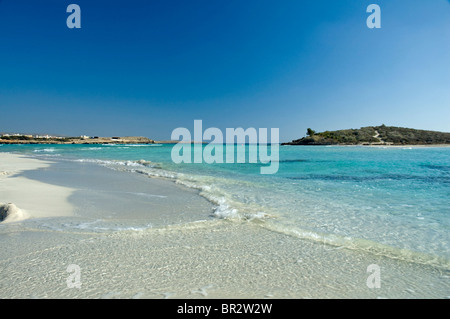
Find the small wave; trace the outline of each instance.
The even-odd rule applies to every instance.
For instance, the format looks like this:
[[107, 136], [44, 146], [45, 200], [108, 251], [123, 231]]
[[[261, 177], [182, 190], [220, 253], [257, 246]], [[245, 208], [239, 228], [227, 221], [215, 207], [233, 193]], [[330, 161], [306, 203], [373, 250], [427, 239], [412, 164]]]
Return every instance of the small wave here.
[[226, 181], [218, 177], [215, 177], [178, 173], [162, 169], [158, 163], [149, 162], [144, 160], [134, 161], [113, 161], [85, 160], [86, 161], [95, 162], [111, 169], [128, 171], [145, 175], [149, 177], [163, 178], [173, 181], [178, 184], [188, 188], [194, 189], [199, 191], [199, 195], [205, 198], [215, 206], [214, 216], [221, 219], [255, 221], [264, 221], [265, 219], [274, 218], [275, 215], [268, 212], [266, 208], [256, 204], [244, 203], [232, 198], [228, 193], [216, 186], [214, 186]]
[[112, 164], [116, 162], [107, 160], [89, 159], [75, 159], [74, 162], [88, 163], [101, 164], [99, 165]]
[[110, 168], [115, 169], [119, 166], [137, 167], [146, 167], [159, 168], [161, 164], [153, 162], [144, 160], [139, 160], [135, 161], [127, 160], [124, 161], [120, 160], [110, 160], [88, 159], [76, 159], [75, 162], [90, 163], [98, 164], [104, 166], [106, 166]]
[[36, 153], [45, 152], [54, 152], [57, 150], [53, 148], [46, 148], [44, 149], [36, 149], [32, 151]]
[[377, 181], [388, 181], [393, 180], [397, 181], [402, 180], [408, 180], [428, 182], [432, 182], [449, 183], [449, 178], [444, 176], [424, 176], [405, 174], [385, 174], [365, 176], [347, 175], [336, 175], [314, 174], [307, 174], [309, 175], [297, 176], [291, 176], [286, 178], [294, 180], [317, 180], [340, 181], [356, 182]]
[[422, 164], [421, 167], [430, 169], [442, 171], [446, 171], [446, 172], [450, 171], [450, 166], [442, 165], [425, 164]]
[[100, 150], [104, 148], [101, 147], [89, 147], [85, 148], [80, 149], [82, 150]]
[[267, 212], [267, 208], [258, 205], [254, 203], [244, 203], [231, 197], [228, 193], [217, 187], [213, 178], [208, 177], [209, 181], [202, 181], [202, 176], [179, 175], [175, 182], [186, 187], [199, 190], [199, 195], [205, 198], [214, 205], [216, 206], [213, 215], [218, 218], [222, 219], [233, 220], [258, 221], [264, 221], [267, 219], [275, 218], [275, 215]]
[[118, 161], [114, 163], [118, 165], [119, 165], [135, 167], [140, 167], [144, 166], [145, 167], [156, 168], [160, 168], [160, 164], [149, 161], [143, 160], [139, 160], [135, 161]]
[[98, 219], [93, 221], [77, 222], [72, 222], [55, 225], [53, 224], [42, 224], [41, 227], [55, 231], [61, 232], [74, 231], [78, 231], [100, 233], [109, 232], [140, 231], [144, 231], [153, 228], [153, 225], [149, 223], [149, 224], [141, 226], [115, 225], [115, 224], [104, 220]]
[[[264, 221], [273, 217], [267, 213], [263, 211], [255, 211], [246, 207], [242, 204], [232, 203], [224, 197], [216, 198], [213, 194], [203, 194], [203, 196], [211, 202], [217, 205], [217, 206], [213, 214], [216, 218], [231, 220], [259, 221]], [[240, 205], [243, 209], [237, 209]]]
[[302, 159], [286, 159], [284, 160], [280, 160], [277, 162], [284, 163], [297, 163], [306, 162], [310, 162], [310, 160]]
[[450, 270], [450, 260], [443, 257], [409, 250], [395, 247], [369, 240], [347, 236], [341, 236], [333, 234], [322, 233], [298, 228], [292, 228], [286, 227], [273, 223], [267, 223], [263, 226], [270, 230], [303, 239], [310, 240], [326, 245], [328, 247], [335, 247], [335, 249], [343, 248], [362, 251], [376, 255], [383, 256], [388, 258], [401, 260], [403, 261], [421, 264], [433, 266], [444, 269]]

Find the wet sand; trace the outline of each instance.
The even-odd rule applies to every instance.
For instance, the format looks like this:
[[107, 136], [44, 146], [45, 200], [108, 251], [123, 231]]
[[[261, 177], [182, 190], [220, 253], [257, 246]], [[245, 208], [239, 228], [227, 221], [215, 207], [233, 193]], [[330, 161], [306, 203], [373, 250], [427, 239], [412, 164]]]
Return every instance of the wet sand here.
[[[70, 214], [59, 216], [35, 217], [19, 222], [0, 224], [0, 237], [2, 248], [0, 252], [0, 298], [246, 298], [447, 298], [450, 294], [449, 271], [425, 265], [411, 263], [348, 249], [341, 249], [268, 230], [262, 221], [233, 221], [214, 218], [211, 214], [213, 206], [194, 191], [180, 187], [173, 182], [112, 170], [90, 164], [55, 162], [20, 169], [22, 183], [41, 183], [52, 189], [71, 189], [65, 196], [57, 197], [73, 209]], [[380, 267], [380, 288], [370, 288], [367, 283], [372, 273], [367, 270], [372, 263]], [[11, 201], [9, 196], [13, 194], [18, 201], [21, 195], [3, 187], [0, 191], [0, 201]], [[72, 276], [70, 265], [76, 265], [80, 271], [78, 279]], [[11, 164], [8, 170], [15, 171], [15, 164]], [[79, 288], [73, 286], [73, 282], [79, 282]], [[19, 177], [5, 175], [7, 179]]]
[[73, 214], [74, 207], [68, 202], [68, 197], [73, 193], [74, 189], [67, 187], [58, 186], [27, 178], [22, 175], [26, 172], [42, 169], [49, 167], [51, 163], [46, 161], [40, 161], [23, 156], [5, 153], [0, 153], [0, 203], [13, 203], [24, 213], [23, 216], [13, 216], [15, 221], [27, 218], [38, 218], [60, 216], [69, 216]]

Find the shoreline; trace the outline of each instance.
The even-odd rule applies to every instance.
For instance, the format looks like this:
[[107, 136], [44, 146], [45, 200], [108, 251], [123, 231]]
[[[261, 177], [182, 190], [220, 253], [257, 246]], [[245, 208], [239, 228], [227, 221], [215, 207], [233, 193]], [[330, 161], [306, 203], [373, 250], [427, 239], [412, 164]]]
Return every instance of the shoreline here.
[[99, 136], [91, 137], [56, 137], [52, 136], [42, 137], [35, 138], [30, 135], [29, 136], [23, 135], [19, 136], [17, 139], [16, 136], [0, 136], [0, 144], [25, 144], [23, 145], [30, 144], [36, 145], [41, 144], [69, 145], [76, 144], [74, 145], [83, 144], [154, 144], [155, 141], [145, 137], [138, 136], [116, 137], [97, 137]]
[[[23, 155], [0, 152], [0, 203], [13, 203], [20, 209], [27, 212], [27, 218], [66, 217], [101, 218], [99, 219], [119, 221], [127, 219], [139, 220], [150, 219], [153, 225], [166, 225], [178, 222], [189, 222], [198, 219], [207, 219], [212, 213], [214, 205], [198, 194], [198, 190], [188, 188], [177, 184], [172, 181], [159, 178], [150, 178], [144, 175], [110, 169], [94, 163], [84, 162], [61, 161], [57, 159], [45, 160]], [[186, 203], [191, 207], [186, 209]]]
[[[72, 185], [71, 192], [66, 200], [75, 207], [73, 215], [24, 220], [19, 222], [0, 224], [0, 240], [4, 248], [0, 252], [0, 266], [4, 274], [0, 279], [0, 298], [183, 298], [187, 299], [214, 298], [445, 298], [448, 293], [448, 286], [442, 269], [427, 265], [412, 263], [355, 250], [343, 249], [269, 230], [258, 222], [207, 218], [208, 210], [198, 211], [201, 206], [193, 204], [205, 201], [198, 193], [171, 182], [127, 172], [116, 171], [93, 164], [73, 163], [55, 163], [24, 157], [29, 163], [28, 171], [23, 169], [21, 177], [7, 176], [23, 183], [40, 183], [54, 187], [49, 192]], [[380, 289], [370, 289], [367, 285], [367, 267], [372, 264], [380, 265], [382, 272], [382, 285]], [[68, 265], [78, 265], [81, 270], [81, 289], [67, 287]], [[179, 205], [190, 206], [192, 210], [185, 214], [169, 216], [167, 209]], [[145, 191], [154, 196], [146, 197], [142, 205], [136, 203], [136, 190], [141, 190], [148, 187]], [[148, 227], [136, 227], [160, 216], [162, 221]], [[18, 162], [10, 160], [8, 171], [19, 170]], [[0, 153], [0, 157], [20, 158], [20, 155]], [[17, 189], [12, 193], [20, 200], [21, 193]], [[5, 190], [0, 188], [0, 199], [5, 198]], [[116, 189], [113, 180], [122, 182]], [[169, 194], [182, 197], [163, 198]], [[169, 217], [178, 222], [167, 222]], [[48, 206], [50, 202], [40, 202]]]
[[[300, 147], [304, 146], [313, 147], [318, 147], [322, 146], [331, 147], [353, 147], [386, 148], [403, 148], [407, 147], [420, 148], [445, 148], [450, 147], [450, 144], [301, 144], [283, 143], [285, 142], [276, 144], [276, 145], [283, 146], [291, 146]], [[0, 142], [0, 146], [7, 145], [130, 145], [128, 144], [137, 145], [165, 145], [188, 144], [194, 145], [195, 144], [199, 144], [208, 145], [208, 142], [195, 142], [161, 141], [154, 141], [154, 143], [140, 143], [106, 142], [77, 143], [63, 143], [41, 142], [35, 142], [37, 143], [29, 142], [22, 142], [18, 143], [14, 142]], [[244, 144], [247, 145], [253, 145], [251, 144]], [[237, 143], [232, 145], [238, 145]]]
[[3, 223], [19, 221], [30, 218], [41, 218], [61, 216], [72, 216], [74, 208], [68, 201], [69, 196], [74, 192], [73, 188], [57, 186], [30, 179], [24, 176], [25, 172], [49, 168], [50, 162], [30, 158], [25, 156], [7, 153], [0, 153], [0, 203], [7, 204], [14, 204], [19, 209], [4, 220]]

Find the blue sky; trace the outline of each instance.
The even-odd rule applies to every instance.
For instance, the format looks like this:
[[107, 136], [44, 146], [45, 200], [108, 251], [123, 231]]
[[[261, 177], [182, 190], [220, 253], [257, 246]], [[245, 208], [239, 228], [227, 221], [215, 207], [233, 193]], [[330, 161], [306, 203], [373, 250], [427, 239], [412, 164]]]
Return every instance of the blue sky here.
[[[173, 129], [183, 126], [193, 130], [193, 119], [203, 119], [203, 127], [256, 127], [279, 128], [282, 142], [304, 136], [308, 126], [318, 131], [351, 128], [382, 124], [450, 132], [450, 2], [446, 0], [311, 0], [307, 1], [229, 0], [138, 1], [46, 0], [0, 0], [0, 132], [45, 133], [67, 135], [140, 135], [158, 139], [169, 139]], [[368, 29], [366, 8], [373, 2], [381, 7], [382, 29]], [[73, 2], [81, 7], [81, 29], [68, 29], [66, 8]]]

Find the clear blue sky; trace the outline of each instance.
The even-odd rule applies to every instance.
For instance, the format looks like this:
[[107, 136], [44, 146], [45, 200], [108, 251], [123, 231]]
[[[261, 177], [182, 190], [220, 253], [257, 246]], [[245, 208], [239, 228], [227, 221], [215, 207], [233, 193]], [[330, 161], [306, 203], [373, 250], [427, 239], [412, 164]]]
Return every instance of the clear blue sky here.
[[[321, 131], [383, 124], [450, 132], [450, 2], [446, 0], [279, 0], [162, 0], [156, 1], [52, 0], [0, 0], [0, 132], [45, 133], [67, 135], [140, 135], [158, 139], [169, 139], [173, 129], [180, 126], [193, 129], [193, 119], [202, 119], [204, 127], [279, 127], [282, 142], [303, 136], [308, 127]], [[381, 7], [382, 29], [368, 29], [366, 7], [374, 2]], [[68, 29], [66, 8], [73, 2], [81, 7], [81, 29]]]

